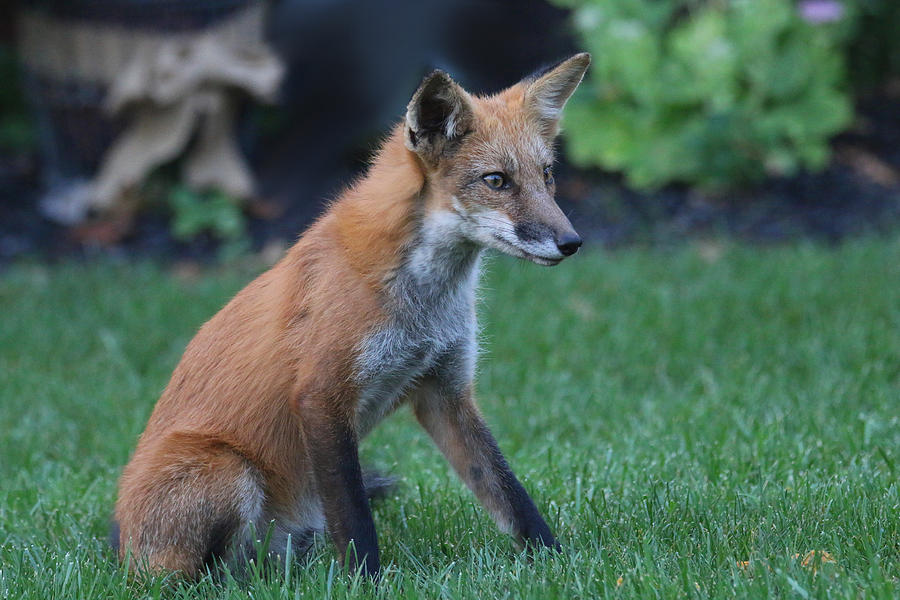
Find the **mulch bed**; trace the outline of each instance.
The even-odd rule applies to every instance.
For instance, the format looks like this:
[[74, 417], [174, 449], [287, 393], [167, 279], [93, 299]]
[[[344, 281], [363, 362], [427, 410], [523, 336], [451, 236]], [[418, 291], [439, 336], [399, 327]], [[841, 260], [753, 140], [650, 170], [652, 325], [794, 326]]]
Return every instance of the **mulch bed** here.
[[[807, 238], [832, 243], [866, 233], [890, 232], [900, 229], [900, 96], [875, 97], [861, 102], [857, 127], [833, 141], [834, 158], [824, 171], [768, 180], [755, 189], [717, 197], [705, 196], [684, 187], [672, 186], [653, 193], [639, 193], [625, 187], [619, 177], [592, 171], [579, 171], [563, 163], [558, 167], [558, 201], [587, 242], [613, 248], [635, 244], [667, 245], [698, 237], [725, 236], [763, 245]], [[0, 155], [0, 264], [27, 258], [53, 260], [69, 257], [112, 256], [150, 257], [169, 261], [194, 260], [204, 262], [216, 259], [218, 243], [206, 235], [186, 244], [173, 238], [169, 232], [167, 215], [160, 209], [144, 211], [129, 227], [127, 235], [104, 235], [103, 223], [98, 230], [69, 230], [45, 220], [38, 211], [39, 166], [33, 157]], [[328, 193], [309, 201], [263, 201], [263, 209], [248, 217], [248, 231], [256, 250], [273, 243], [289, 243], [319, 213]], [[263, 186], [277, 198], [297, 197], [289, 193], [279, 193], [278, 169], [265, 169], [266, 155], [255, 157], [261, 172], [269, 174]], [[341, 165], [336, 173], [323, 173], [321, 177], [346, 182], [347, 165]]]

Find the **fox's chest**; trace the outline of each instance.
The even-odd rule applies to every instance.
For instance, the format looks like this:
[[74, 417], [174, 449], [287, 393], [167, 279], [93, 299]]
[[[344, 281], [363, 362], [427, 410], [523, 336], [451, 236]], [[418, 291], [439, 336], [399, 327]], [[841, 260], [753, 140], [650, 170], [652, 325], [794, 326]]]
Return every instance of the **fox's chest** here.
[[422, 376], [460, 364], [455, 358], [457, 353], [468, 352], [475, 345], [476, 323], [474, 304], [474, 284], [459, 286], [439, 294], [415, 294], [415, 289], [407, 291], [399, 310], [395, 311], [385, 324], [374, 331], [364, 339], [357, 361], [357, 379], [360, 389], [357, 413], [359, 434], [364, 435], [386, 415]]

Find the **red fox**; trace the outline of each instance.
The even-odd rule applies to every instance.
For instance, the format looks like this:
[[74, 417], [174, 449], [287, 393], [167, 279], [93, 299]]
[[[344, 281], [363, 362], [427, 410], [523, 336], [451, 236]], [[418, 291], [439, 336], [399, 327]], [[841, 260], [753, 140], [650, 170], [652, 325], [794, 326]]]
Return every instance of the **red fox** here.
[[379, 548], [358, 454], [358, 443], [384, 416], [406, 403], [467, 486], [473, 491], [501, 529], [514, 535], [520, 544], [559, 549], [558, 542], [507, 463], [475, 405], [473, 387], [476, 353], [475, 297], [481, 251], [487, 247], [543, 265], [555, 265], [578, 250], [581, 239], [554, 200], [553, 147], [562, 108], [581, 81], [591, 57], [583, 52], [487, 98], [470, 95], [441, 70], [426, 76], [409, 103], [405, 117], [384, 142], [365, 175], [338, 198], [276, 265], [253, 281], [200, 329], [188, 346], [156, 406], [121, 479], [115, 513], [119, 557], [152, 570], [171, 570], [195, 578], [215, 559], [229, 561], [251, 551], [253, 532], [270, 532], [269, 552], [303, 551], [316, 533], [328, 532], [345, 566], [375, 577], [379, 571]]

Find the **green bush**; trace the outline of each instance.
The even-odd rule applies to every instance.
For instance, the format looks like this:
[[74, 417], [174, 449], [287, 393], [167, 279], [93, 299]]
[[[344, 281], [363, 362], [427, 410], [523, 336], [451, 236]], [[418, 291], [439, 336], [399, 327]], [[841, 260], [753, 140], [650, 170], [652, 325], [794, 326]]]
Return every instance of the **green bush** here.
[[139, 193], [139, 204], [143, 209], [167, 216], [169, 229], [173, 238], [182, 242], [191, 242], [203, 237], [211, 238], [218, 246], [217, 254], [219, 259], [226, 262], [245, 254], [251, 249], [251, 240], [248, 233], [243, 201], [217, 189], [195, 189], [182, 182], [178, 161], [173, 161], [154, 170], [141, 186]]
[[559, 5], [572, 7], [575, 28], [594, 58], [589, 77], [566, 111], [568, 150], [574, 163], [624, 172], [630, 184], [647, 189], [678, 181], [708, 189], [718, 189], [753, 182], [767, 175], [791, 174], [801, 167], [822, 168], [829, 156], [827, 140], [849, 124], [852, 114], [850, 102], [843, 88], [844, 77], [843, 59], [831, 26], [804, 22], [791, 0], [552, 0]]

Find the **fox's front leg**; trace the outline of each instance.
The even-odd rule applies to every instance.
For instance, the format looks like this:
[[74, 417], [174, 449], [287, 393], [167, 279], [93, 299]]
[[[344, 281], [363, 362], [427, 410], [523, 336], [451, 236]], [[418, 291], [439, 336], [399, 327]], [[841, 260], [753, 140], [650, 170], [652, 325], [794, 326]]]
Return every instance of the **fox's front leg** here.
[[[324, 511], [328, 531], [338, 550], [342, 563], [352, 572], [360, 568], [365, 575], [377, 576], [380, 566], [379, 552], [375, 527], [368, 499], [364, 487], [358, 455], [357, 436], [352, 417], [340, 409], [341, 403], [312, 396], [303, 399], [298, 403], [305, 445], [312, 465], [316, 486]], [[354, 546], [348, 553], [351, 541]]]
[[515, 536], [520, 543], [553, 548], [559, 550], [560, 546], [528, 494], [510, 469], [493, 436], [475, 406], [471, 384], [455, 386], [432, 377], [424, 381], [412, 398], [415, 415], [461, 478], [474, 493], [492, 516], [500, 529]]

